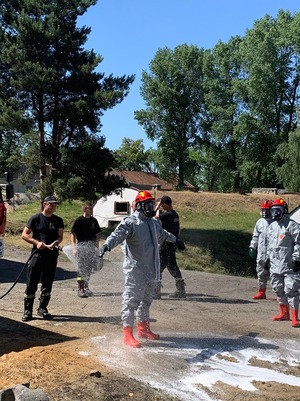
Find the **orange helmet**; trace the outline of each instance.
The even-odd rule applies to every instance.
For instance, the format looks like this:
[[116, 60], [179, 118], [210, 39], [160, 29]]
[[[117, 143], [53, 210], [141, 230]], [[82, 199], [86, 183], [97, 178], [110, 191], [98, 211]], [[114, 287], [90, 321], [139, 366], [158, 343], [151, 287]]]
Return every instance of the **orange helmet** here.
[[135, 200], [136, 204], [136, 210], [141, 211], [143, 212], [145, 216], [150, 218], [155, 216], [155, 198], [147, 191], [140, 191], [136, 196]]
[[267, 218], [270, 217], [270, 209], [273, 203], [271, 202], [273, 201], [267, 200], [263, 202], [262, 201], [261, 208], [261, 215], [263, 218]]
[[283, 215], [288, 213], [288, 206], [286, 202], [281, 198], [278, 198], [274, 200], [272, 205], [271, 208], [271, 213], [272, 219], [276, 220], [280, 220], [283, 216]]

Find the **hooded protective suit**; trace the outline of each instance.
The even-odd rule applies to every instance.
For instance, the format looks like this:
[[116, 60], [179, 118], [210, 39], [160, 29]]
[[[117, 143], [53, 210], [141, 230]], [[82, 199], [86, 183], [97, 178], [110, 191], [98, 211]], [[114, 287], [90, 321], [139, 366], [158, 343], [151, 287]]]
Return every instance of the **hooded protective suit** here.
[[125, 218], [115, 229], [105, 242], [110, 250], [122, 243], [122, 247], [124, 255], [123, 270], [125, 274], [125, 288], [123, 294], [121, 317], [123, 326], [133, 326], [135, 317], [135, 311], [137, 311], [137, 318], [138, 322], [149, 321], [149, 310], [153, 299], [152, 296], [155, 286], [156, 280], [160, 280], [159, 244], [165, 241], [176, 243], [176, 237], [162, 228], [159, 222], [153, 218], [146, 217], [144, 213], [136, 210], [131, 216]]
[[299, 302], [300, 276], [300, 272], [293, 272], [293, 262], [296, 260], [300, 260], [300, 226], [294, 221], [289, 218], [288, 214], [284, 214], [280, 220], [275, 220], [268, 226], [267, 233], [267, 255], [270, 260], [270, 282], [273, 290], [276, 294], [279, 305], [284, 305], [289, 304], [292, 309], [298, 310]]
[[260, 218], [256, 223], [253, 232], [252, 239], [250, 244], [250, 248], [254, 248], [257, 252], [256, 261], [256, 268], [258, 283], [259, 288], [267, 288], [267, 281], [269, 277], [269, 271], [266, 267], [267, 256], [266, 241], [266, 231], [273, 218], [269, 217], [267, 218]]

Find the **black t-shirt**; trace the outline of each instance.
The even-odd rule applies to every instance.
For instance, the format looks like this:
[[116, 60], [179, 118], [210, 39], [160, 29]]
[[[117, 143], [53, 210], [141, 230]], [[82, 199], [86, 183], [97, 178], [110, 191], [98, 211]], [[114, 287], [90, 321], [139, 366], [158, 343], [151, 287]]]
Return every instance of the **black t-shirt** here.
[[180, 228], [179, 220], [179, 216], [175, 210], [171, 210], [169, 211], [163, 212], [160, 214], [160, 218], [162, 225], [163, 228], [167, 231], [178, 237]]
[[76, 236], [78, 242], [91, 241], [96, 241], [96, 235], [100, 233], [101, 229], [97, 220], [97, 219], [92, 216], [88, 218], [87, 218], [83, 216], [79, 216], [75, 221], [72, 227], [71, 232], [72, 233]]
[[[38, 241], [43, 242], [47, 245], [49, 245], [58, 239], [58, 232], [60, 228], [64, 229], [64, 224], [62, 218], [54, 214], [50, 217], [43, 216], [43, 213], [37, 213], [29, 218], [28, 223], [27, 221], [26, 227], [32, 229], [32, 237]], [[36, 247], [34, 244], [33, 248], [35, 249]]]

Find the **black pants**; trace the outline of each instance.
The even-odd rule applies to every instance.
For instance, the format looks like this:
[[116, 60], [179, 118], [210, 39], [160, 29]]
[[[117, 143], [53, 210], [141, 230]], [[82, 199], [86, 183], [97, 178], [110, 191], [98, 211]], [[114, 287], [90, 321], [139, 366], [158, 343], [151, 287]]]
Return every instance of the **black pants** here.
[[51, 250], [42, 250], [36, 252], [33, 256], [28, 265], [27, 276], [27, 283], [25, 293], [25, 298], [33, 298], [37, 290], [39, 282], [41, 282], [41, 297], [50, 296], [55, 275], [57, 263], [58, 254], [57, 250], [49, 251]]
[[164, 270], [167, 268], [170, 274], [176, 279], [181, 279], [182, 277], [181, 273], [177, 264], [176, 257], [176, 244], [168, 242], [164, 242], [160, 247], [160, 267], [161, 277]]

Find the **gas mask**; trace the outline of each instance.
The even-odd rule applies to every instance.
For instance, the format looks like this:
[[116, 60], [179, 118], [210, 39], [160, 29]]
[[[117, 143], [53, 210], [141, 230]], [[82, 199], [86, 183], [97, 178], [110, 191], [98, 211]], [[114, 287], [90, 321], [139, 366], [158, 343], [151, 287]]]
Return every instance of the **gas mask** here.
[[271, 216], [273, 220], [281, 220], [283, 216], [284, 212], [284, 208], [281, 206], [273, 206], [271, 209]]
[[137, 210], [141, 210], [144, 214], [147, 217], [151, 218], [155, 216], [155, 202], [150, 200], [149, 201], [139, 202], [137, 205]]

